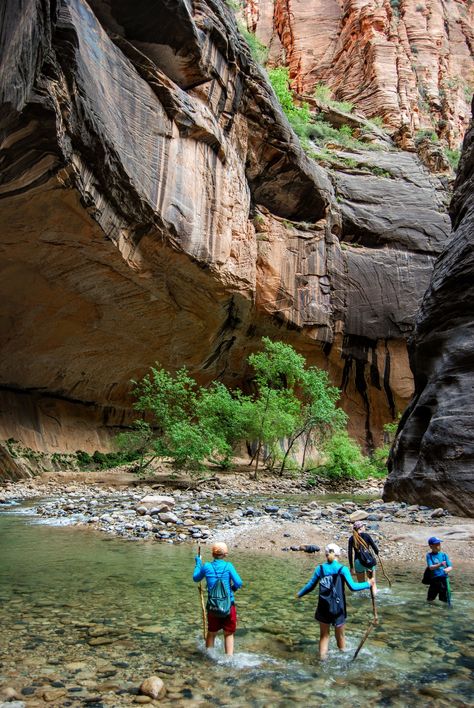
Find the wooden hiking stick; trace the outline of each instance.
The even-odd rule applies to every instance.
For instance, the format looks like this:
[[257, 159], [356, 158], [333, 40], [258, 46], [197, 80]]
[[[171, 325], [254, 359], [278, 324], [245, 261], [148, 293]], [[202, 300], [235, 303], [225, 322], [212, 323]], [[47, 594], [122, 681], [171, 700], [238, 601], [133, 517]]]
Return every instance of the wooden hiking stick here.
[[356, 659], [361, 649], [368, 637], [372, 630], [378, 623], [378, 617], [376, 604], [374, 592], [372, 586], [370, 589], [372, 603], [373, 617], [368, 626], [366, 631], [363, 636], [353, 656], [352, 661]]
[[379, 554], [378, 559], [380, 562], [380, 566], [382, 570], [382, 572], [387, 581], [390, 588], [392, 587], [392, 583], [390, 579], [386, 573], [385, 570], [385, 569], [381, 558]]
[[[202, 584], [202, 580], [198, 586], [200, 598], [202, 614], [203, 635], [205, 641], [207, 637], [207, 615], [205, 606], [203, 589]], [[198, 556], [202, 555], [201, 554], [201, 548], [199, 544], [198, 549]]]

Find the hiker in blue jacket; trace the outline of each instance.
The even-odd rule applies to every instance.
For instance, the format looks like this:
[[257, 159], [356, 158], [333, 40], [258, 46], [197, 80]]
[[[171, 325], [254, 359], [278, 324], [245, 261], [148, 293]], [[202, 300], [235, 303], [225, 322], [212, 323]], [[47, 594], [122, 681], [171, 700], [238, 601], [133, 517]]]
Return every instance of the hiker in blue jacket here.
[[236, 630], [237, 618], [234, 594], [243, 584], [241, 579], [233, 565], [225, 560], [228, 553], [227, 545], [222, 542], [215, 542], [212, 548], [213, 561], [202, 564], [202, 560], [199, 555], [195, 557], [196, 564], [193, 575], [194, 582], [200, 582], [205, 577], [209, 594], [219, 578], [221, 578], [230, 600], [230, 613], [225, 616], [218, 615], [208, 609], [207, 617], [208, 623], [208, 630], [206, 638], [206, 648], [213, 648], [216, 635], [222, 628], [224, 632], [224, 646], [226, 655], [233, 655], [234, 649], [234, 634]]
[[430, 552], [426, 554], [426, 560], [427, 566], [430, 570], [430, 582], [427, 595], [427, 602], [434, 602], [438, 596], [440, 601], [450, 604], [451, 600], [450, 597], [449, 574], [452, 569], [451, 563], [447, 554], [441, 551], [441, 546], [442, 540], [434, 536], [428, 539], [428, 544], [430, 547]]
[[325, 547], [326, 562], [316, 567], [315, 571], [311, 579], [297, 594], [297, 598], [302, 597], [313, 590], [319, 582], [320, 592], [318, 604], [315, 614], [315, 619], [320, 623], [319, 653], [321, 661], [327, 658], [331, 625], [335, 627], [335, 633], [338, 649], [345, 650], [345, 624], [347, 616], [344, 583], [348, 585], [351, 591], [360, 591], [374, 587], [375, 582], [373, 578], [361, 583], [353, 581], [349, 569], [341, 564], [338, 559], [341, 554], [341, 549], [336, 543], [330, 543]]

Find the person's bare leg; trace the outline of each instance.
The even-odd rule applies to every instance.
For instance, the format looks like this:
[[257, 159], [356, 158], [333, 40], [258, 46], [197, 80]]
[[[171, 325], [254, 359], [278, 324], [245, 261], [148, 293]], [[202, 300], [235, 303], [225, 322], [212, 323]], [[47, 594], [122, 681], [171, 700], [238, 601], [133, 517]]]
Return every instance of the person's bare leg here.
[[224, 640], [225, 654], [231, 656], [233, 655], [234, 651], [234, 634], [224, 634]]
[[206, 642], [206, 648], [213, 648], [214, 646], [215, 638], [217, 633], [213, 632], [209, 632], [207, 633]]
[[345, 637], [345, 625], [341, 625], [343, 626], [335, 627], [335, 635], [337, 643], [338, 648], [342, 651], [346, 650], [345, 649], [346, 644]]
[[325, 660], [327, 657], [329, 644], [330, 632], [330, 625], [325, 623], [320, 622], [319, 655], [321, 660]]
[[[373, 579], [375, 580], [375, 569], [374, 569], [370, 571], [368, 569], [367, 574], [368, 579], [374, 578]], [[372, 587], [372, 588], [374, 595], [376, 595], [378, 591], [376, 584], [376, 582], [373, 583], [375, 584]]]
[[365, 582], [366, 578], [365, 576], [365, 572], [356, 572], [357, 581], [360, 583]]

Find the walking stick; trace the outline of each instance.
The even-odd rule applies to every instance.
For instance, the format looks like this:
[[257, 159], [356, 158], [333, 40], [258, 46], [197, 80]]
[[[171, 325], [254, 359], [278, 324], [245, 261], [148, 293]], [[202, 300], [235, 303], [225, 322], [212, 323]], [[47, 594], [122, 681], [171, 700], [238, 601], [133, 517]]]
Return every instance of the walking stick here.
[[372, 586], [370, 589], [372, 603], [373, 617], [356, 650], [352, 659], [353, 662], [357, 657], [362, 647], [370, 634], [372, 630], [378, 623], [378, 617], [376, 604], [374, 592]]
[[[204, 600], [204, 595], [201, 581], [198, 586], [200, 598], [202, 614], [203, 635], [205, 641], [207, 637], [207, 617]], [[198, 556], [202, 555], [201, 554], [201, 548], [199, 544], [198, 549]]]
[[386, 573], [383, 564], [381, 557], [378, 554], [378, 559], [380, 563], [381, 568], [384, 576], [386, 579], [390, 588], [392, 587], [392, 583], [390, 579]]
[[449, 577], [446, 573], [447, 598], [447, 603], [449, 608], [453, 607], [452, 606], [451, 597], [451, 589]]

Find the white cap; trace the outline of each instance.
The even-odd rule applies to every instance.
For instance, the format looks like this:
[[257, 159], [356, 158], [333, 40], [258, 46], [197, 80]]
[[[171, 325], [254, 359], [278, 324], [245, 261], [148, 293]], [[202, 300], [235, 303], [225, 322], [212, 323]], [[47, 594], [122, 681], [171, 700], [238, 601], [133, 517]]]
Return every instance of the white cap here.
[[333, 543], [329, 543], [325, 548], [325, 553], [327, 554], [331, 552], [336, 556], [340, 556], [342, 551], [340, 547], [337, 544]]

